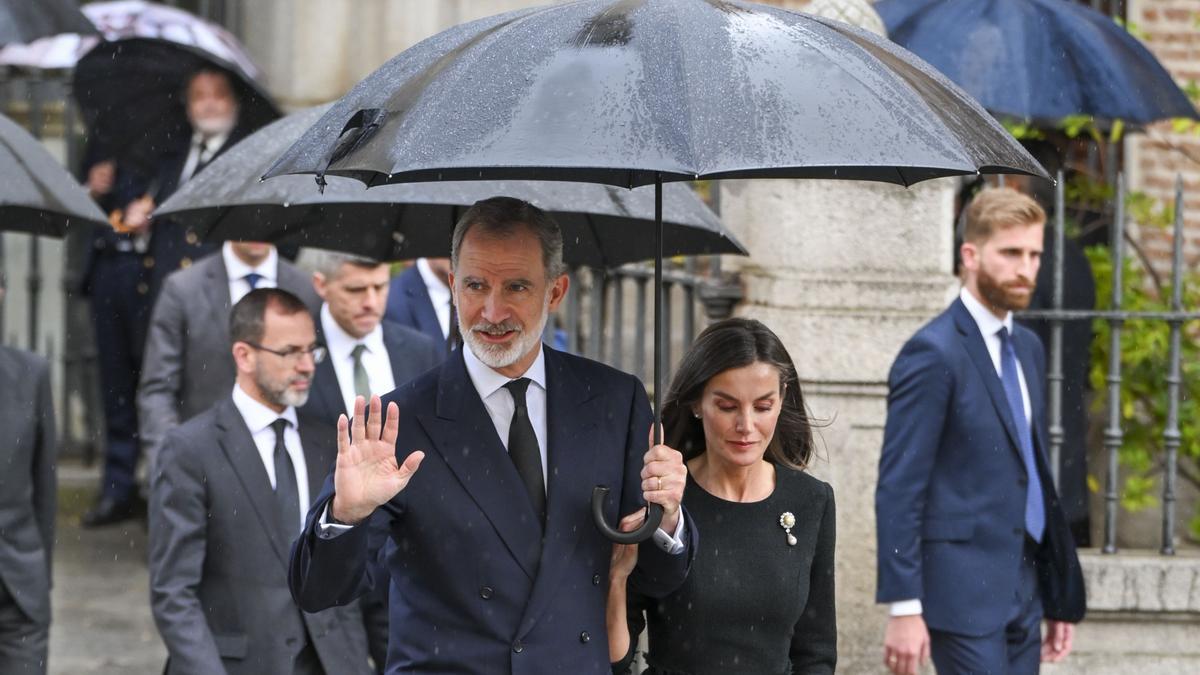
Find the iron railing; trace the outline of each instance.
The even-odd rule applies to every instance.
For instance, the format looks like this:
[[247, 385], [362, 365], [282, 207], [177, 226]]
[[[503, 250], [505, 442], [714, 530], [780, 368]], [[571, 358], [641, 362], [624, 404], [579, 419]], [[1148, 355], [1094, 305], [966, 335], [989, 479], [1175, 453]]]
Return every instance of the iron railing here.
[[1181, 352], [1184, 325], [1200, 319], [1200, 311], [1185, 309], [1183, 304], [1184, 242], [1184, 193], [1182, 177], [1177, 177], [1174, 201], [1172, 268], [1169, 309], [1160, 311], [1130, 311], [1124, 309], [1123, 268], [1127, 220], [1124, 206], [1126, 193], [1125, 178], [1118, 173], [1113, 219], [1109, 232], [1109, 251], [1113, 273], [1109, 309], [1063, 309], [1064, 242], [1066, 233], [1063, 174], [1059, 172], [1056, 193], [1056, 216], [1052, 225], [1054, 240], [1052, 304], [1051, 309], [1022, 311], [1019, 318], [1046, 320], [1050, 326], [1048, 389], [1050, 439], [1049, 458], [1057, 482], [1064, 440], [1062, 398], [1064, 378], [1062, 368], [1064, 323], [1068, 321], [1102, 321], [1110, 328], [1105, 398], [1107, 419], [1103, 440], [1106, 470], [1104, 489], [1104, 539], [1101, 551], [1110, 554], [1117, 552], [1121, 478], [1120, 452], [1124, 442], [1122, 402], [1122, 332], [1127, 322], [1165, 322], [1169, 327], [1168, 363], [1166, 377], [1167, 414], [1162, 432], [1162, 509], [1160, 554], [1174, 555], [1177, 523], [1177, 484], [1179, 453], [1182, 440], [1179, 415], [1182, 379]]

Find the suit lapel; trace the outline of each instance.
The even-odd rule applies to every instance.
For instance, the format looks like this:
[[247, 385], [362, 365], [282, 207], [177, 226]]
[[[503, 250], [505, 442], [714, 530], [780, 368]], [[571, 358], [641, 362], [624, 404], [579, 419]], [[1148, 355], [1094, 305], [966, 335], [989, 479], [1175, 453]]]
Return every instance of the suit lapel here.
[[286, 542], [280, 538], [279, 531], [280, 514], [266, 469], [248, 428], [231, 399], [227, 397], [222, 399], [217, 417], [219, 445], [252, 504], [261, 526], [268, 538], [281, 564], [286, 568], [289, 560], [290, 541]]
[[325, 479], [332, 469], [336, 458], [336, 427], [327, 425], [322, 421], [315, 421], [302, 416], [298, 421], [298, 431], [301, 438], [301, 445], [307, 469], [309, 492], [309, 503], [302, 506], [306, 514], [323, 487]]
[[964, 347], [977, 370], [1006, 432], [1010, 439], [1013, 450], [1019, 454], [1020, 443], [1014, 419], [1002, 383], [994, 365], [977, 323], [959, 298], [952, 306], [956, 326], [962, 337]]
[[1036, 448], [1041, 448], [1040, 454], [1048, 455], [1048, 438], [1043, 437], [1042, 430], [1042, 423], [1049, 421], [1043, 419], [1046, 410], [1044, 397], [1045, 393], [1039, 384], [1045, 381], [1042, 375], [1036, 368], [1037, 361], [1034, 351], [1036, 344], [1033, 340], [1024, 338], [1027, 333], [1016, 340], [1016, 346], [1030, 399], [1031, 418], [1029, 422]]
[[547, 523], [538, 573], [530, 600], [525, 609], [523, 624], [532, 624], [552, 600], [583, 528], [591, 526], [579, 521], [579, 514], [586, 512], [595, 480], [594, 464], [596, 455], [586, 437], [598, 423], [594, 415], [587, 414], [588, 405], [596, 392], [575, 376], [567, 359], [552, 349], [544, 348], [546, 357], [547, 397], [548, 488]]
[[413, 275], [408, 279], [404, 289], [410, 300], [409, 305], [412, 309], [414, 321], [420, 331], [443, 340], [442, 329], [423, 279], [414, 264], [413, 269]]
[[[332, 362], [337, 356], [331, 353], [321, 362], [317, 364], [313, 380], [313, 390], [312, 394], [315, 398], [312, 408], [324, 421], [336, 424], [337, 415], [344, 413], [349, 417], [352, 411], [346, 410], [339, 383]], [[318, 342], [322, 344], [327, 344], [321, 324], [319, 315], [316, 320], [316, 334]]]
[[391, 329], [389, 322], [385, 320], [381, 324], [386, 355], [392, 371], [394, 385], [397, 387], [412, 379], [412, 375], [406, 372], [404, 366], [404, 358], [405, 342], [402, 336]]
[[229, 319], [231, 308], [231, 300], [228, 275], [222, 253], [219, 251], [198, 264], [205, 264], [208, 281], [204, 286], [204, 294], [208, 300], [210, 321], [224, 341], [218, 344], [229, 344]]
[[535, 514], [524, 487], [466, 370], [462, 356], [459, 352], [448, 359], [440, 373], [435, 415], [418, 415], [418, 420], [426, 430], [443, 459], [471, 498], [485, 515], [507, 547], [531, 580], [537, 579], [541, 537]]

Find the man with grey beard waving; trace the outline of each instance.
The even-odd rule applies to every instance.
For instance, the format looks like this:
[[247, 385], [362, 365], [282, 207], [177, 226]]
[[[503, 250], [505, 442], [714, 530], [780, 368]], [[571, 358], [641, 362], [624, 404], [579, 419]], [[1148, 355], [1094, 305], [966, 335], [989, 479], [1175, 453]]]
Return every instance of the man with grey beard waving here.
[[[680, 453], [660, 445], [646, 450], [652, 416], [642, 384], [629, 374], [543, 346], [541, 338], [548, 316], [562, 301], [570, 285], [562, 261], [562, 236], [558, 225], [540, 209], [517, 199], [497, 197], [476, 203], [458, 222], [453, 235], [450, 282], [464, 345], [437, 368], [380, 399], [356, 400], [353, 426], [340, 418], [336, 467], [313, 506], [291, 560], [290, 588], [304, 610], [314, 611], [348, 602], [391, 577], [388, 672], [521, 673], [604, 673], [610, 671], [605, 630], [605, 596], [611, 545], [591, 524], [590, 501], [593, 485], [611, 485], [618, 500], [608, 508], [610, 520], [655, 502], [665, 509], [660, 530], [640, 546], [638, 566], [629, 581], [643, 593], [660, 598], [683, 583], [696, 547], [696, 533], [680, 506], [686, 474]], [[377, 554], [389, 539], [394, 543], [382, 561]]]

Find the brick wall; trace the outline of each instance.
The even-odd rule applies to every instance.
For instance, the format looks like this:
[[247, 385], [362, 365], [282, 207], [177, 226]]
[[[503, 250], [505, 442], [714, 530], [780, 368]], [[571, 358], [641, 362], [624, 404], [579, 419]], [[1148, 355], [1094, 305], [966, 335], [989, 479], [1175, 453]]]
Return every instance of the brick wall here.
[[[1173, 134], [1169, 123], [1160, 123], [1144, 134], [1132, 134], [1126, 138], [1126, 167], [1130, 187], [1165, 201], [1173, 200], [1176, 175], [1183, 174], [1187, 198], [1185, 202], [1185, 261], [1193, 270], [1200, 259], [1200, 136]], [[1127, 15], [1137, 34], [1181, 85], [1200, 80], [1200, 0], [1129, 0]], [[1145, 249], [1154, 259], [1156, 268], [1166, 279], [1170, 269], [1172, 238], [1169, 231], [1151, 227], [1140, 227], [1137, 234]]]

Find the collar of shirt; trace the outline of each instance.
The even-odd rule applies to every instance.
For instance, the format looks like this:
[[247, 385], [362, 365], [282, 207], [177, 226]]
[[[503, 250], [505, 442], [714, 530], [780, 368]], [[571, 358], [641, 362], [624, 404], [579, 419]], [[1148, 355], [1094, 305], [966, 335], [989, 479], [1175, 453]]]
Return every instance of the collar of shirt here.
[[277, 413], [266, 405], [254, 399], [240, 387], [240, 384], [235, 384], [233, 392], [233, 403], [245, 421], [252, 435], [256, 434], [269, 427], [277, 419], [281, 417], [288, 420], [292, 429], [298, 429], [298, 418], [294, 407], [289, 406], [281, 413]]
[[985, 337], [995, 336], [1002, 327], [1008, 329], [1011, 336], [1013, 328], [1013, 316], [1011, 311], [1006, 313], [1005, 319], [999, 319], [978, 300], [967, 288], [963, 287], [960, 292], [960, 297], [963, 303]]
[[225, 242], [222, 248], [222, 255], [227, 273], [228, 279], [231, 283], [236, 281], [243, 280], [247, 274], [254, 273], [261, 275], [263, 279], [268, 280], [274, 285], [277, 279], [278, 261], [278, 253], [273, 246], [264, 261], [255, 267], [251, 267], [241, 260], [234, 252], [232, 248], [232, 242]]
[[511, 378], [496, 371], [482, 362], [468, 347], [462, 350], [467, 371], [470, 378], [481, 399], [485, 401], [510, 381], [522, 377], [528, 378], [535, 383], [545, 392], [546, 389], [544, 349], [540, 347], [536, 359], [525, 373], [515, 378]]
[[367, 351], [377, 354], [386, 354], [386, 349], [383, 337], [382, 325], [377, 325], [375, 329], [359, 340], [348, 334], [336, 321], [332, 316], [327, 303], [323, 303], [320, 312], [320, 318], [327, 349], [332, 357], [336, 359], [349, 359], [355, 346], [361, 343], [366, 347]]
[[206, 139], [202, 134], [194, 131], [191, 142], [192, 147], [197, 147], [202, 141], [204, 146], [204, 152], [210, 160], [212, 155], [222, 147], [228, 139], [230, 134], [228, 133], [211, 136]]

